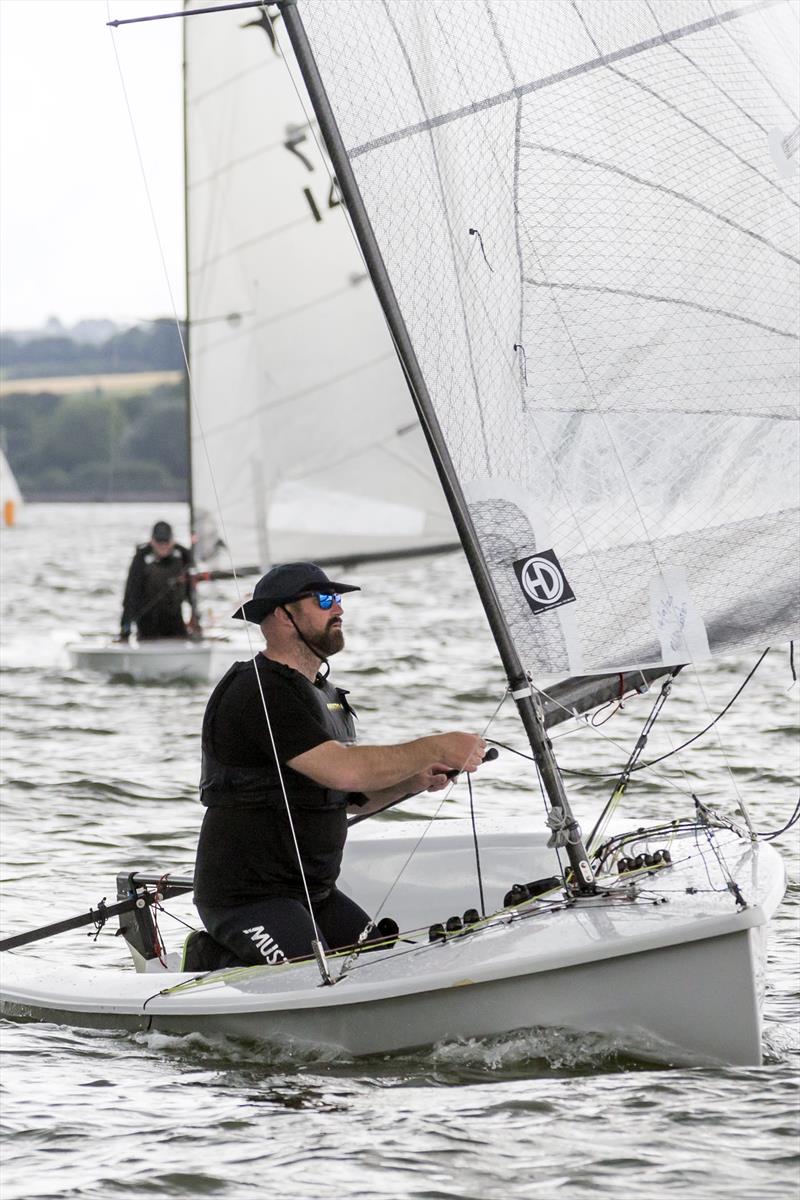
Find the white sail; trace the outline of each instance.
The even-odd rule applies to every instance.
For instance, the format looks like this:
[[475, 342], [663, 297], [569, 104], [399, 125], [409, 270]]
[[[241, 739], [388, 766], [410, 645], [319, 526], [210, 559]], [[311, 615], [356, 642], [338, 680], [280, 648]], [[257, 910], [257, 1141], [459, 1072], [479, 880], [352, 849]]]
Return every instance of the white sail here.
[[727, 4], [713, 0], [404, 0], [305, 0], [299, 8], [508, 624], [528, 670], [585, 672], [683, 661], [787, 639], [797, 630], [798, 397], [798, 5], [779, 0]]
[[0, 521], [9, 526], [14, 524], [22, 505], [22, 497], [17, 481], [9, 464], [3, 448], [0, 445]]
[[287, 559], [382, 555], [423, 550], [457, 541], [377, 300], [355, 246], [310, 124], [282, 58], [273, 19], [255, 9], [195, 17], [185, 20], [188, 298], [192, 407], [192, 498], [201, 557], [223, 566], [256, 567]]

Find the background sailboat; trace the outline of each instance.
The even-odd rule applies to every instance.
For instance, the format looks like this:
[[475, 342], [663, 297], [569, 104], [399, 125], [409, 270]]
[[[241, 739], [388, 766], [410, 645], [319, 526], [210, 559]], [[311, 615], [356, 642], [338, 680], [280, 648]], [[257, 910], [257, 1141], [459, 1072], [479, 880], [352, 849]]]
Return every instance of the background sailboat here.
[[187, 276], [192, 404], [192, 511], [200, 558], [216, 566], [255, 569], [286, 559], [347, 560], [390, 557], [456, 545], [455, 533], [374, 291], [349, 229], [337, 187], [322, 154], [303, 85], [288, 73], [275, 28], [277, 13], [263, 9], [185, 21], [185, 71]]
[[[457, 539], [385, 322], [306, 111], [311, 110], [287, 68], [269, 15], [244, 11], [216, 22], [185, 22], [185, 184], [190, 483], [190, 526], [200, 569], [249, 574], [285, 559], [347, 562], [400, 557], [457, 548]], [[218, 638], [194, 643], [154, 642], [121, 646], [106, 638], [83, 639], [67, 647], [74, 666], [142, 678], [212, 678], [231, 657]]]
[[14, 525], [19, 515], [22, 505], [22, 496], [16, 479], [6, 457], [4, 449], [0, 445], [0, 519], [5, 526], [10, 527]]

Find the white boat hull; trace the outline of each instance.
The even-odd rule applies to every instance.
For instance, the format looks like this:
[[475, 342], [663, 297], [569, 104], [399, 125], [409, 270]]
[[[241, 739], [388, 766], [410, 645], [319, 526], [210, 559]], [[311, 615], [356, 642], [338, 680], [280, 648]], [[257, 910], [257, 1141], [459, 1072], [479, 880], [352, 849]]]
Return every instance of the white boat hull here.
[[[325, 987], [313, 962], [219, 972], [197, 979], [187, 975], [64, 968], [22, 956], [7, 956], [0, 1004], [7, 1015], [101, 1028], [155, 1029], [180, 1034], [195, 1032], [332, 1048], [356, 1056], [409, 1050], [446, 1040], [501, 1035], [528, 1028], [560, 1028], [604, 1034], [644, 1059], [672, 1062], [720, 1061], [747, 1065], [761, 1062], [760, 982], [762, 978], [766, 923], [784, 891], [783, 863], [770, 846], [753, 846], [728, 833], [719, 837], [747, 904], [741, 909], [719, 879], [710, 891], [707, 873], [717, 858], [709, 854], [647, 874], [637, 900], [592, 898], [556, 910], [535, 900], [467, 934], [429, 945], [425, 931], [414, 946], [400, 941], [394, 949], [363, 953], [338, 982]], [[447, 916], [449, 884], [468, 849], [468, 837], [431, 837], [406, 883], [413, 906], [422, 903], [433, 921]], [[535, 847], [517, 835], [492, 835], [481, 843], [487, 883], [523, 851], [526, 862], [552, 866], [541, 842]], [[356, 843], [349, 864], [384, 863], [389, 877], [413, 839], [388, 838]], [[365, 894], [384, 889], [380, 868], [366, 882]], [[331, 973], [336, 978], [343, 959], [330, 956]]]
[[218, 654], [225, 643], [212, 640], [194, 641], [179, 639], [156, 639], [144, 642], [119, 643], [108, 640], [87, 640], [66, 645], [71, 665], [76, 669], [93, 671], [113, 677], [126, 677], [143, 682], [176, 679], [204, 682], [211, 680], [212, 662], [215, 650]]

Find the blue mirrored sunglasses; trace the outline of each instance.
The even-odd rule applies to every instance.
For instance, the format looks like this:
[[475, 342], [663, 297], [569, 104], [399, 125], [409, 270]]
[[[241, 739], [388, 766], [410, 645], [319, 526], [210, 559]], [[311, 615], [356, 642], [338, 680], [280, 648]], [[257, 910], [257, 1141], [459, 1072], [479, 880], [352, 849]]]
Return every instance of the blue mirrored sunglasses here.
[[342, 599], [341, 594], [335, 593], [329, 593], [314, 592], [303, 594], [306, 596], [315, 598], [319, 607], [323, 610], [329, 610], [335, 604], [340, 604]]

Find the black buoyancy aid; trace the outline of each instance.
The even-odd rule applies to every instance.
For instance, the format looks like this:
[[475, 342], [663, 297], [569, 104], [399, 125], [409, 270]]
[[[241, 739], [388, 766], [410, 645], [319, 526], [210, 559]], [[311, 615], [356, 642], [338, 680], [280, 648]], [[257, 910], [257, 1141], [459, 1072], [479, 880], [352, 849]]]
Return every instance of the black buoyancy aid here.
[[[215, 755], [213, 745], [213, 728], [220, 703], [227, 689], [241, 672], [255, 669], [252, 661], [234, 663], [223, 678], [209, 701], [203, 724], [202, 737], [202, 766], [200, 786], [200, 800], [207, 807], [244, 807], [285, 805], [279, 774], [274, 762], [257, 766], [240, 766], [224, 764]], [[351, 745], [356, 742], [355, 714], [348, 701], [346, 690], [335, 687], [320, 675], [313, 684], [285, 665], [269, 661], [269, 669], [305, 683], [310, 705], [316, 718], [330, 734], [330, 739]], [[294, 788], [287, 787], [289, 798], [311, 806], [329, 808], [344, 808], [348, 803], [349, 793], [325, 788], [284, 766], [282, 771], [285, 785], [302, 778], [302, 797], [293, 797]], [[269, 712], [269, 676], [262, 666], [260, 673]], [[270, 737], [265, 727], [265, 737]]]

